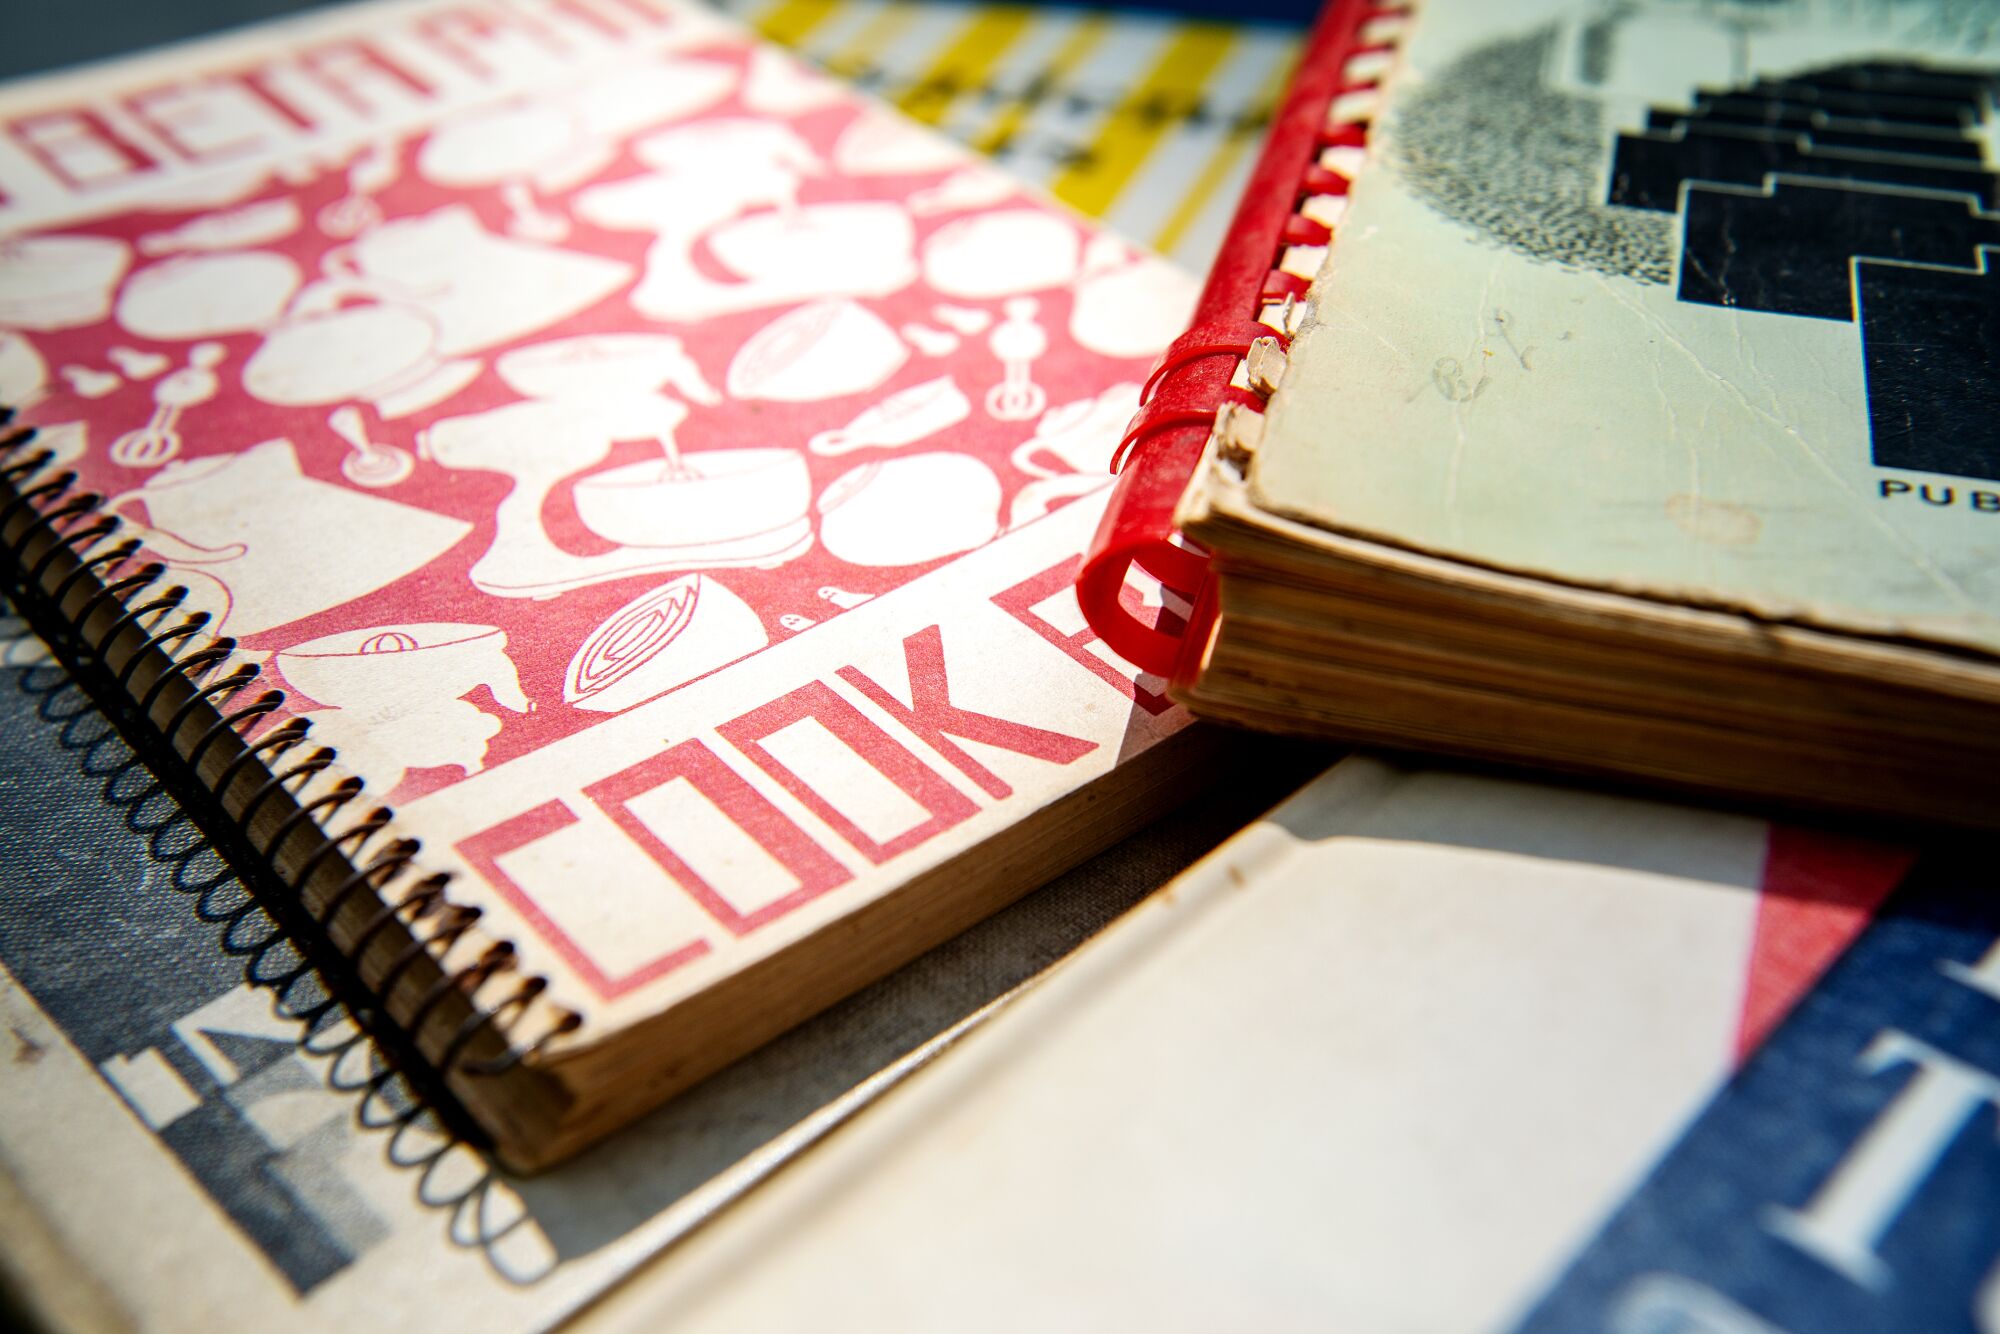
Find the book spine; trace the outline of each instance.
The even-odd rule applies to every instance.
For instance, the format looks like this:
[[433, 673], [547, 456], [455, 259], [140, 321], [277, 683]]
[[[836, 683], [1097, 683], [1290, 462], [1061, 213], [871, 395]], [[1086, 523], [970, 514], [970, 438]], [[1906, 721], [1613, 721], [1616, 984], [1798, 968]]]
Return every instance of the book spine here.
[[[1165, 351], [1141, 394], [1141, 403], [1112, 462], [1120, 480], [1077, 577], [1078, 598], [1087, 622], [1109, 648], [1146, 672], [1170, 677], [1201, 636], [1169, 608], [1150, 623], [1136, 613], [1144, 600], [1200, 606], [1208, 577], [1208, 555], [1180, 538], [1174, 523], [1175, 507], [1230, 406], [1261, 411], [1276, 381], [1305, 296], [1364, 150], [1379, 81], [1412, 10], [1407, 0], [1331, 0], [1320, 13], [1197, 304], [1191, 326]], [[1143, 599], [1130, 586], [1134, 571], [1163, 585], [1170, 599]]]
[[286, 891], [287, 902], [271, 905], [348, 965], [349, 973], [446, 1087], [467, 1101], [493, 1096], [488, 1081], [541, 1081], [534, 1067], [552, 1045], [581, 1025], [581, 1017], [549, 999], [547, 980], [520, 967], [513, 945], [482, 927], [479, 908], [448, 901], [449, 872], [425, 872], [419, 841], [399, 833], [393, 808], [369, 800], [366, 781], [344, 769], [334, 748], [310, 744], [311, 719], [282, 715], [285, 691], [259, 686], [263, 665], [232, 638], [208, 635], [209, 613], [182, 611], [189, 595], [104, 506], [107, 498], [86, 490], [29, 426], [16, 426], [16, 408], [0, 403], [0, 537], [9, 594], [97, 699], [178, 793], [208, 801], [208, 815], [225, 822]]

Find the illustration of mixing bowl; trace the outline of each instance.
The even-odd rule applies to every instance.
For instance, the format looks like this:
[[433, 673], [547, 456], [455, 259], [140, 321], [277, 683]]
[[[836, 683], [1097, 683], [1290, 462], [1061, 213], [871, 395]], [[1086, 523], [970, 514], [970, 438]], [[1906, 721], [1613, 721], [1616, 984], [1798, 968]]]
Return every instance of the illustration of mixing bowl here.
[[787, 448], [751, 448], [707, 451], [685, 455], [678, 461], [646, 461], [585, 476], [573, 486], [573, 502], [579, 519], [595, 534], [625, 546], [684, 548], [695, 559], [702, 550], [803, 523], [811, 503], [811, 483], [803, 454]]
[[926, 281], [940, 294], [965, 299], [982, 299], [1045, 289], [1067, 283], [1078, 273], [1080, 246], [1077, 231], [1069, 221], [1038, 209], [1007, 209], [960, 218], [938, 229], [925, 243], [921, 264]]
[[245, 389], [260, 400], [282, 406], [320, 405], [382, 395], [414, 382], [436, 368], [437, 325], [421, 311], [401, 304], [353, 304], [301, 312], [272, 329], [244, 368]]
[[997, 534], [1001, 489], [996, 475], [981, 460], [955, 452], [930, 452], [864, 464], [843, 474], [826, 488], [819, 500], [821, 542], [831, 554], [854, 565], [885, 567], [922, 563], [982, 546]]
[[182, 255], [156, 263], [131, 276], [117, 300], [117, 319], [128, 332], [157, 342], [211, 338], [261, 329], [280, 318], [304, 281], [296, 262], [273, 251], [247, 250], [212, 254]]

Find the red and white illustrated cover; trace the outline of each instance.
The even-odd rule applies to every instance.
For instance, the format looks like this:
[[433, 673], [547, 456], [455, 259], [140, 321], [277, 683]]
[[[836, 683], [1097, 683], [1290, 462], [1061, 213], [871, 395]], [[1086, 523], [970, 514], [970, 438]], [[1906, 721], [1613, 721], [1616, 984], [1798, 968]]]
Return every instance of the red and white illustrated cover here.
[[1153, 356], [1183, 322], [1192, 291], [1177, 273], [702, 11], [660, 0], [375, 4], [0, 94], [0, 394], [212, 616], [207, 632], [232, 638], [424, 847], [423, 856], [594, 1032], [655, 1011], [827, 925], [1149, 751], [1186, 720], [1093, 642], [1070, 584], [1102, 505], [1107, 463]]

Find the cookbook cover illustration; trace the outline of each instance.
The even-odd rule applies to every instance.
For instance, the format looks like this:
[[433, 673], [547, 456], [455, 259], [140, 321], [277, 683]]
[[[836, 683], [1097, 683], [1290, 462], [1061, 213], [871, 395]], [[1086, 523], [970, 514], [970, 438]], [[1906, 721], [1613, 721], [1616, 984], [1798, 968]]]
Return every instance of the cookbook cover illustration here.
[[0, 100], [0, 391], [210, 621], [255, 660], [380, 798], [394, 804], [575, 1007], [702, 984], [789, 917], [801, 934], [851, 901], [960, 851], [1178, 729], [1183, 718], [1093, 644], [1067, 584], [1101, 502], [1106, 463], [1151, 360], [1192, 295], [1180, 273], [1019, 189], [1009, 178], [700, 11], [598, 3], [396, 5], [20, 87]]

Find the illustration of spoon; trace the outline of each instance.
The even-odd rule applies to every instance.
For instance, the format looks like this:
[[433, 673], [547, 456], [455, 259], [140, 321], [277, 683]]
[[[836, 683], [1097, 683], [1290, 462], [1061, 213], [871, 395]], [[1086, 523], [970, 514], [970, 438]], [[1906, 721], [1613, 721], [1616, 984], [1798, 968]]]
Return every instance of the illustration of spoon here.
[[409, 452], [396, 446], [377, 443], [369, 438], [361, 411], [350, 404], [335, 410], [327, 419], [329, 427], [351, 446], [352, 452], [342, 459], [340, 467], [343, 477], [356, 485], [373, 489], [395, 485], [410, 476], [414, 469], [414, 460]]

